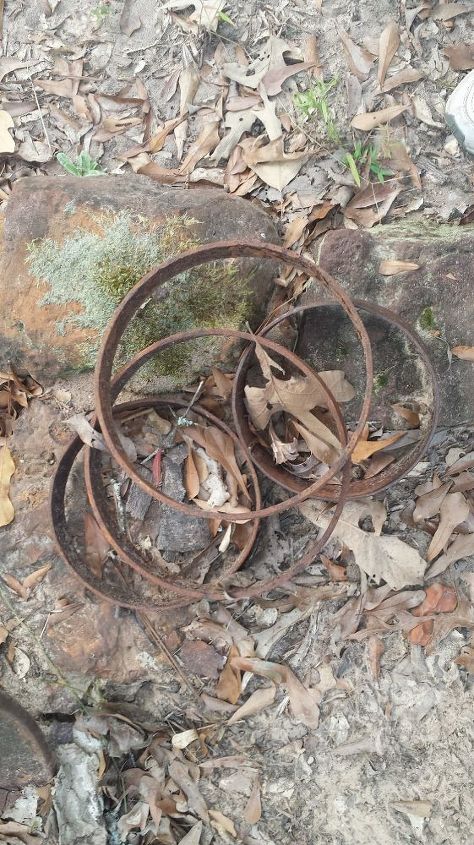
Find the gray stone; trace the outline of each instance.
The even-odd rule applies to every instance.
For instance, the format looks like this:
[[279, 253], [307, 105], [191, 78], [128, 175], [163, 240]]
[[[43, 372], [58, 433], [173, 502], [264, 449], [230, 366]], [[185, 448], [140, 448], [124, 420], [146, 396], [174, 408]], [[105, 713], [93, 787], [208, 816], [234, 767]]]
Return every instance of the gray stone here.
[[[187, 516], [166, 505], [160, 505], [160, 523], [156, 544], [159, 549], [169, 552], [193, 552], [201, 551], [210, 543], [211, 537], [208, 520]], [[187, 446], [183, 443], [168, 450], [162, 459], [162, 492], [177, 501], [182, 502], [186, 496], [186, 492], [183, 482], [184, 461], [187, 455]]]
[[[459, 227], [429, 223], [423, 218], [409, 218], [401, 223], [375, 227], [371, 230], [335, 230], [326, 234], [316, 256], [323, 268], [334, 276], [353, 297], [384, 305], [403, 318], [418, 334], [427, 347], [438, 376], [441, 395], [441, 423], [447, 426], [473, 421], [474, 368], [471, 363], [454, 358], [450, 364], [448, 352], [455, 345], [474, 345], [474, 274], [472, 257], [474, 249], [474, 226]], [[431, 398], [418, 357], [410, 352], [398, 330], [389, 332], [379, 318], [366, 321], [373, 347], [375, 379], [371, 417], [389, 426], [400, 425], [400, 419], [391, 413], [390, 405], [395, 402], [413, 402], [423, 407]], [[347, 321], [334, 309], [311, 313], [305, 320], [301, 331], [298, 351], [319, 369], [342, 368], [353, 383], [360, 397], [364, 383], [364, 370], [360, 347]], [[408, 261], [421, 265], [415, 272], [384, 276], [379, 273], [380, 261], [389, 259]], [[321, 289], [313, 286], [303, 299], [308, 302], [323, 298]], [[356, 398], [348, 407], [349, 417], [357, 417], [358, 405]]]

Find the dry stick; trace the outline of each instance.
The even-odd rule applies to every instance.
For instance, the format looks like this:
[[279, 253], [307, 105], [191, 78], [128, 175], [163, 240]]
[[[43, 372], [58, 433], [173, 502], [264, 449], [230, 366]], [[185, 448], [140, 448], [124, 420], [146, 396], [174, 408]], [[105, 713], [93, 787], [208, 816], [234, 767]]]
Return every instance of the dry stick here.
[[144, 611], [135, 611], [136, 616], [141, 623], [150, 640], [159, 647], [183, 682], [195, 698], [200, 700], [196, 690], [188, 678], [179, 665], [174, 656], [167, 647], [163, 639], [156, 629], [148, 616]]
[[[40, 120], [46, 141], [48, 145], [51, 154], [53, 154], [53, 150], [47, 131], [46, 126], [44, 122], [43, 115], [39, 101], [35, 90], [33, 81], [30, 72], [29, 65], [27, 68], [27, 73], [29, 78], [37, 108], [40, 116]], [[3, 0], [0, 0], [1, 4]]]

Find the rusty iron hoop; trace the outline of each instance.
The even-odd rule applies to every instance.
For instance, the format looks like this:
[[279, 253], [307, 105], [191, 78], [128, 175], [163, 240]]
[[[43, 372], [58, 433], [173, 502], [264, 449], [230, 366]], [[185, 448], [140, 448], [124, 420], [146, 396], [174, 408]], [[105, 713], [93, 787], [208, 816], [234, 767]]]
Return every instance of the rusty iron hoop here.
[[[351, 500], [368, 496], [381, 492], [407, 474], [417, 464], [432, 438], [437, 424], [439, 409], [439, 388], [435, 372], [426, 348], [417, 335], [407, 324], [391, 311], [383, 307], [360, 300], [354, 300], [354, 305], [359, 309], [377, 317], [402, 332], [414, 347], [422, 362], [429, 379], [432, 391], [432, 403], [429, 422], [425, 427], [420, 438], [409, 451], [393, 464], [369, 479], [351, 479], [347, 499]], [[246, 377], [252, 358], [251, 349], [247, 348], [241, 356], [233, 382], [232, 405], [235, 428], [240, 438], [247, 446], [257, 467], [271, 480], [290, 492], [299, 493], [309, 488], [308, 482], [293, 475], [282, 466], [275, 464], [268, 450], [258, 441], [249, 424], [244, 401], [244, 390]], [[298, 306], [274, 319], [261, 330], [261, 334], [266, 334], [285, 320], [318, 308], [333, 307], [335, 302], [322, 301], [314, 304]], [[335, 484], [323, 487], [318, 493], [318, 498], [335, 503], [339, 495], [339, 486]]]
[[[101, 454], [98, 450], [84, 447], [84, 470], [87, 495], [95, 518], [98, 523], [102, 533], [117, 553], [121, 560], [149, 581], [164, 589], [178, 593], [197, 601], [204, 597], [213, 598], [212, 584], [194, 586], [192, 582], [181, 582], [177, 579], [171, 580], [156, 574], [130, 540], [124, 535], [118, 540], [115, 531], [114, 521], [111, 517], [101, 480]], [[172, 396], [157, 396], [122, 404], [115, 409], [117, 414], [130, 410], [137, 410], [149, 407], [158, 408], [181, 408], [187, 404], [185, 399]], [[252, 516], [253, 529], [243, 548], [232, 563], [219, 575], [219, 582], [238, 571], [252, 550], [258, 532], [259, 520]], [[194, 405], [192, 411], [218, 427], [233, 439], [234, 445], [240, 448], [240, 441], [233, 431], [221, 420], [200, 405]], [[256, 505], [260, 506], [261, 496], [258, 478], [252, 462], [247, 459]], [[221, 511], [221, 518], [226, 520], [226, 514]], [[223, 595], [221, 589], [217, 595]]]
[[[181, 332], [155, 342], [133, 358], [126, 367], [117, 372], [113, 394], [110, 385], [115, 355], [126, 327], [140, 306], [146, 302], [156, 289], [178, 274], [214, 260], [247, 256], [279, 260], [317, 279], [341, 306], [351, 321], [361, 342], [366, 367], [366, 384], [359, 420], [337, 459], [322, 477], [286, 501], [252, 512], [256, 519], [282, 512], [316, 495], [321, 488], [343, 468], [356, 444], [368, 419], [372, 392], [373, 370], [371, 345], [366, 329], [350, 298], [339, 284], [313, 262], [274, 245], [229, 241], [199, 247], [161, 264], [138, 282], [117, 307], [104, 335], [95, 372], [95, 389], [96, 411], [104, 439], [113, 457], [126, 474], [148, 495], [190, 516], [210, 519], [223, 517], [218, 510], [200, 511], [197, 507], [174, 501], [155, 488], [138, 474], [124, 450], [114, 421], [113, 401], [139, 367], [158, 353], [174, 344], [201, 337], [223, 337], [255, 342], [255, 336], [235, 330], [223, 329], [199, 329]], [[284, 356], [301, 372], [310, 377], [316, 377], [330, 404], [330, 408], [335, 409], [337, 404], [327, 387], [315, 372], [296, 355], [283, 347], [259, 335], [258, 342], [264, 347]], [[240, 521], [238, 516], [227, 514], [229, 523]]]

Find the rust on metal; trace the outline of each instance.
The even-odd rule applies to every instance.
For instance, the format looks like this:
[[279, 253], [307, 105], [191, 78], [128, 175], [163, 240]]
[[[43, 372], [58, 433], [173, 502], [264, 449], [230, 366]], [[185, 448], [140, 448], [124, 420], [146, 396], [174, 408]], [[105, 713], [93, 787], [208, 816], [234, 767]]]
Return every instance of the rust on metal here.
[[0, 777], [0, 804], [3, 805], [2, 812], [11, 805], [24, 787], [30, 784], [41, 786], [47, 784], [55, 774], [55, 764], [53, 756], [38, 726], [30, 714], [15, 700], [0, 690], [0, 744], [1, 754]]
[[[437, 422], [438, 392], [435, 375], [427, 353], [417, 336], [392, 312], [369, 303], [353, 301], [339, 284], [312, 261], [277, 246], [259, 243], [230, 241], [201, 246], [164, 263], [143, 277], [118, 306], [105, 332], [98, 358], [95, 375], [96, 417], [92, 423], [102, 434], [112, 459], [133, 482], [152, 498], [184, 514], [201, 519], [220, 519], [233, 524], [242, 520], [241, 514], [223, 513], [217, 509], [202, 510], [196, 506], [172, 499], [140, 475], [125, 452], [117, 423], [125, 412], [154, 408], [182, 408], [186, 401], [180, 396], [156, 396], [114, 406], [116, 399], [130, 380], [145, 363], [177, 344], [199, 338], [222, 337], [245, 344], [233, 383], [232, 408], [234, 430], [199, 405], [192, 407], [194, 412], [229, 435], [245, 461], [252, 488], [251, 531], [243, 549], [205, 584], [179, 577], [163, 576], [121, 529], [108, 504], [102, 478], [102, 456], [98, 451], [85, 446], [78, 437], [74, 438], [59, 463], [52, 488], [51, 507], [55, 536], [62, 555], [88, 589], [111, 602], [136, 609], [149, 609], [177, 607], [205, 597], [211, 600], [240, 599], [261, 595], [283, 584], [302, 571], [315, 559], [330, 537], [346, 501], [379, 492], [402, 477], [417, 463], [428, 444]], [[160, 287], [179, 274], [211, 261], [240, 257], [252, 257], [280, 262], [316, 280], [331, 298], [312, 305], [294, 307], [263, 327], [257, 334], [220, 328], [183, 331], [158, 340], [137, 354], [113, 376], [115, 356], [126, 329], [136, 313]], [[256, 439], [248, 420], [244, 399], [247, 372], [254, 357], [256, 343], [278, 356], [305, 377], [317, 380], [342, 447], [338, 458], [321, 477], [312, 482], [298, 478], [273, 462], [269, 452]], [[404, 333], [420, 358], [432, 388], [433, 403], [430, 416], [418, 442], [405, 454], [377, 476], [359, 480], [352, 479], [351, 454], [367, 423], [372, 398], [373, 368], [371, 344], [360, 311], [375, 315]], [[365, 366], [365, 386], [358, 419], [352, 431], [348, 432], [339, 404], [319, 374], [294, 353], [269, 338], [268, 333], [283, 321], [329, 304], [343, 309], [358, 337]], [[252, 551], [261, 519], [291, 509], [309, 498], [318, 498], [336, 504], [327, 527], [308, 546], [305, 554], [285, 570], [267, 580], [255, 580], [244, 587], [231, 586], [228, 581], [243, 565]], [[100, 529], [125, 568], [118, 577], [101, 578], [90, 569], [76, 542], [68, 521], [66, 504], [68, 480], [82, 449], [87, 497]], [[263, 507], [256, 469], [292, 494], [288, 499]]]

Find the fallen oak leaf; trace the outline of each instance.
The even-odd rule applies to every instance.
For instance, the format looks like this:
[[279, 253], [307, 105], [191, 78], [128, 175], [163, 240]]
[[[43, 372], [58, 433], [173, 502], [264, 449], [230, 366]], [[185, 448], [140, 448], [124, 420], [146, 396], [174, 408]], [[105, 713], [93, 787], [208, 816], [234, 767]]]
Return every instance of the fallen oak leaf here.
[[281, 93], [283, 84], [287, 79], [296, 74], [303, 71], [312, 69], [314, 66], [314, 62], [310, 61], [308, 62], [301, 62], [291, 65], [284, 65], [268, 69], [262, 79], [262, 83], [268, 96], [274, 96]]
[[418, 428], [420, 425], [420, 416], [418, 413], [403, 405], [398, 403], [396, 403], [391, 406], [394, 411], [408, 423], [409, 428]]
[[230, 717], [227, 722], [228, 726], [236, 722], [253, 715], [264, 709], [273, 703], [276, 695], [276, 688], [273, 684], [272, 686], [259, 689], [256, 690]]
[[390, 106], [375, 112], [368, 112], [356, 115], [352, 120], [350, 125], [355, 129], [362, 131], [369, 132], [378, 126], [389, 122], [397, 117], [409, 109], [410, 105], [397, 105]]
[[218, 698], [226, 701], [232, 704], [236, 704], [241, 692], [241, 677], [239, 669], [233, 664], [233, 660], [239, 655], [239, 649], [233, 644], [229, 651], [227, 661], [222, 671], [217, 684], [215, 693]]
[[277, 190], [282, 190], [296, 176], [303, 164], [309, 158], [310, 152], [300, 152], [286, 153], [283, 144], [283, 138], [281, 137], [264, 144], [262, 139], [249, 139], [251, 144], [242, 145], [242, 155], [247, 166], [257, 174], [263, 182]]
[[271, 446], [274, 458], [276, 464], [281, 464], [290, 461], [296, 460], [299, 456], [297, 439], [295, 438], [290, 442], [284, 442], [277, 436], [271, 420], [270, 420], [268, 432], [270, 437]]
[[292, 424], [303, 438], [312, 454], [320, 461], [329, 466], [336, 461], [339, 456], [341, 448], [341, 444], [328, 428], [315, 417], [312, 417], [320, 428], [319, 434], [315, 434], [307, 429], [296, 420], [292, 420]]
[[[384, 535], [378, 536], [374, 533], [368, 533], [358, 527], [358, 513], [355, 517], [349, 510], [349, 518], [345, 517], [343, 512], [333, 532], [333, 537], [343, 543], [353, 552], [356, 563], [365, 573], [378, 582], [384, 580], [392, 589], [397, 590], [422, 583], [427, 563], [416, 550], [393, 535]], [[323, 515], [314, 502], [304, 502], [300, 507], [301, 513], [314, 524], [322, 528], [327, 527], [330, 517], [326, 511]]]
[[259, 778], [257, 777], [254, 781], [251, 793], [244, 809], [244, 818], [246, 822], [252, 825], [257, 823], [260, 819], [262, 814], [261, 801], [261, 791]]
[[15, 465], [9, 448], [5, 445], [0, 448], [0, 527], [6, 526], [13, 521], [15, 513], [13, 505], [9, 497], [10, 484], [11, 478], [15, 471]]
[[183, 10], [193, 6], [194, 10], [188, 19], [198, 27], [202, 27], [211, 31], [216, 31], [219, 20], [219, 16], [225, 4], [225, 0], [167, 0], [160, 8], [170, 10]]
[[278, 664], [255, 658], [233, 657], [232, 665], [241, 670], [266, 677], [285, 688], [289, 697], [292, 712], [295, 718], [311, 728], [317, 728], [319, 723], [319, 705], [321, 696], [318, 690], [306, 688], [289, 667], [283, 664]]
[[219, 121], [211, 121], [205, 125], [202, 131], [196, 140], [191, 146], [179, 169], [180, 173], [188, 174], [192, 171], [197, 163], [215, 149], [219, 141], [219, 135], [218, 131]]
[[187, 799], [190, 810], [196, 813], [204, 822], [209, 823], [209, 815], [205, 801], [196, 784], [191, 777], [185, 764], [175, 759], [169, 766], [169, 774], [172, 779], [183, 792]]
[[472, 11], [472, 7], [461, 3], [452, 2], [443, 4], [441, 3], [429, 12], [429, 16], [435, 20], [447, 21], [459, 15], [467, 14]]
[[456, 609], [450, 613], [443, 613], [436, 616], [432, 623], [432, 632], [430, 640], [426, 647], [427, 654], [432, 653], [437, 645], [456, 628], [461, 628], [474, 629], [474, 609], [471, 602], [463, 598], [459, 597]]
[[230, 819], [219, 811], [215, 810], [210, 810], [209, 813], [211, 825], [216, 828], [221, 835], [223, 830], [224, 834], [229, 833], [233, 838], [237, 838], [237, 833], [234, 824], [231, 819]]
[[[344, 207], [344, 216], [363, 226], [369, 228], [384, 218], [390, 209], [394, 201], [402, 189], [400, 185], [388, 182], [384, 183], [372, 183], [362, 190], [357, 192], [348, 204]], [[371, 206], [376, 206], [374, 210]]]
[[437, 576], [446, 570], [452, 564], [463, 558], [474, 555], [474, 534], [468, 534], [466, 535], [458, 534], [446, 552], [437, 559], [426, 573], [426, 578], [431, 578]]
[[230, 436], [214, 426], [199, 427], [194, 425], [186, 427], [186, 436], [190, 437], [202, 447], [209, 456], [223, 466], [235, 479], [241, 491], [248, 500], [250, 499], [244, 479], [236, 461], [234, 448], [234, 444]]
[[362, 439], [358, 441], [351, 455], [352, 463], [359, 464], [377, 452], [382, 450], [389, 445], [397, 442], [400, 438], [404, 436], [404, 431], [392, 433], [388, 438], [371, 441]]
[[200, 480], [194, 459], [194, 453], [188, 441], [188, 454], [184, 463], [184, 482], [187, 498], [191, 500], [199, 496]]
[[418, 81], [425, 77], [423, 72], [409, 67], [402, 70], [385, 79], [381, 89], [383, 93], [387, 93], [400, 86], [401, 85]]
[[456, 346], [451, 349], [452, 354], [454, 354], [457, 358], [468, 361], [474, 362], [474, 347], [470, 346]]
[[474, 44], [465, 44], [459, 43], [444, 48], [444, 52], [448, 57], [451, 68], [456, 71], [469, 70], [474, 68]]
[[21, 582], [13, 576], [6, 573], [2, 575], [3, 579], [7, 585], [23, 599], [28, 599], [31, 590], [41, 582], [47, 573], [52, 568], [52, 564], [45, 564], [45, 565], [31, 573]]
[[415, 509], [413, 513], [413, 521], [418, 524], [436, 515], [438, 512], [452, 484], [452, 481], [448, 481], [437, 488], [423, 494], [417, 498]]
[[382, 32], [379, 42], [379, 64], [377, 77], [380, 86], [382, 87], [385, 79], [388, 68], [400, 44], [400, 36], [398, 26], [394, 21], [390, 21]]
[[457, 607], [458, 601], [457, 594], [454, 588], [441, 583], [436, 583], [429, 586], [425, 589], [426, 594], [424, 600], [412, 610], [412, 615], [416, 617], [421, 617], [426, 616], [432, 613], [440, 613], [451, 612]]
[[405, 261], [393, 259], [382, 260], [379, 266], [379, 274], [386, 276], [390, 276], [402, 273], [410, 273], [419, 269], [420, 265], [414, 262]]
[[342, 42], [344, 50], [346, 54], [351, 71], [358, 79], [362, 81], [366, 80], [376, 57], [364, 49], [355, 44], [346, 32], [342, 30], [338, 30], [339, 37]]
[[455, 527], [465, 520], [468, 516], [470, 511], [469, 506], [463, 494], [458, 492], [445, 495], [440, 507], [440, 521], [437, 530], [430, 543], [427, 553], [427, 561], [430, 562], [444, 549]]

